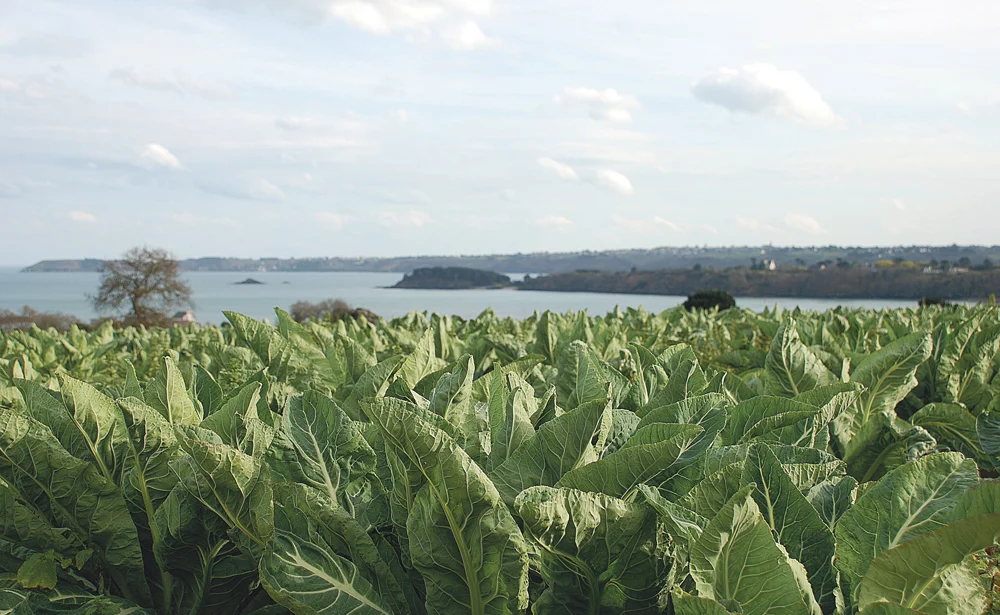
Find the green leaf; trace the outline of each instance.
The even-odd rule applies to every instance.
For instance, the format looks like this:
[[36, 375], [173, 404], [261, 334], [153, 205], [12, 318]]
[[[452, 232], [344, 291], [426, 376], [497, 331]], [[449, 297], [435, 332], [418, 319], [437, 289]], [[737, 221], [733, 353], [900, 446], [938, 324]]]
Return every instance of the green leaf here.
[[684, 551], [685, 559], [691, 545], [695, 543], [709, 523], [709, 519], [677, 503], [667, 500], [655, 489], [646, 485], [640, 485], [639, 490], [647, 502], [657, 513], [667, 532]]
[[971, 488], [959, 496], [953, 511], [953, 520], [958, 520], [977, 515], [988, 514], [1000, 514], [1000, 480], [986, 480]]
[[47, 426], [67, 451], [77, 458], [94, 464], [105, 478], [114, 481], [121, 470], [122, 459], [125, 455], [128, 437], [120, 411], [111, 400], [89, 385], [64, 375], [61, 381], [61, 401], [49, 391], [33, 383], [21, 380], [15, 382], [22, 395], [28, 415]]
[[840, 450], [845, 451], [849, 448], [852, 439], [872, 417], [885, 412], [894, 412], [897, 404], [905, 398], [907, 394], [917, 386], [916, 371], [929, 358], [932, 348], [932, 340], [930, 334], [915, 332], [891, 343], [874, 353], [867, 355], [851, 374], [851, 380], [865, 387], [858, 400], [849, 410], [835, 418], [832, 432]]
[[406, 356], [398, 370], [398, 377], [408, 389], [413, 389], [426, 376], [447, 365], [444, 361], [437, 358], [436, 354], [433, 329], [429, 328], [425, 331], [413, 352]]
[[463, 355], [456, 363], [453, 369], [438, 380], [431, 396], [429, 410], [443, 417], [455, 426], [460, 432], [469, 436], [479, 431], [479, 426], [476, 419], [472, 389], [475, 367], [472, 355]]
[[17, 582], [26, 589], [54, 589], [57, 582], [58, 565], [54, 555], [45, 553], [35, 553], [27, 559], [17, 572]]
[[688, 450], [702, 432], [701, 428], [695, 425], [668, 424], [656, 423], [637, 432], [621, 450], [592, 463], [578, 467], [566, 473], [555, 485], [559, 487], [602, 493], [614, 497], [623, 497], [642, 483], [657, 486], [669, 477], [665, 476], [683, 453]]
[[153, 380], [147, 386], [143, 394], [143, 398], [146, 404], [160, 411], [167, 420], [176, 425], [197, 425], [201, 422], [202, 417], [189, 396], [182, 374], [169, 356], [164, 358], [164, 366]]
[[526, 537], [539, 547], [539, 571], [547, 587], [533, 604], [532, 612], [538, 615], [551, 614], [654, 612], [666, 565], [657, 555], [656, 516], [651, 508], [640, 504], [630, 503], [601, 494], [534, 486], [518, 496], [514, 506], [524, 523]]
[[990, 463], [988, 457], [979, 445], [979, 440], [976, 418], [960, 405], [935, 403], [925, 406], [910, 418], [910, 423], [926, 430], [934, 437], [940, 448], [944, 447], [948, 450], [959, 452], [981, 463], [985, 466]]
[[844, 513], [836, 527], [837, 547], [837, 565], [849, 587], [854, 589], [877, 555], [921, 534], [939, 528], [952, 520], [952, 511], [962, 493], [979, 482], [978, 471], [974, 462], [957, 453], [944, 453], [925, 457], [917, 461], [905, 464], [887, 474], [873, 487], [860, 496], [854, 506]]
[[863, 483], [879, 478], [887, 472], [909, 461], [913, 461], [933, 450], [936, 443], [933, 437], [923, 428], [913, 426], [896, 416], [895, 412], [879, 412], [871, 417], [849, 443], [844, 457], [849, 473]]
[[789, 320], [780, 327], [773, 340], [765, 360], [764, 384], [766, 394], [781, 397], [791, 398], [812, 390], [835, 382], [835, 377], [800, 339], [794, 320]]
[[987, 606], [985, 590], [973, 565], [967, 559], [970, 555], [996, 543], [1000, 534], [1000, 515], [991, 513], [957, 521], [921, 535], [881, 554], [874, 561], [861, 582], [859, 605], [863, 608], [878, 601], [892, 602], [928, 615], [979, 615]]
[[557, 396], [562, 406], [568, 408], [575, 408], [586, 403], [607, 398], [610, 382], [601, 360], [591, 348], [581, 341], [577, 340], [572, 342], [562, 351], [558, 363]]
[[[387, 359], [368, 369], [351, 388], [348, 396], [343, 401], [341, 406], [352, 420], [363, 420], [364, 414], [361, 408], [361, 400], [372, 397], [381, 397], [388, 390], [391, 380], [395, 375], [402, 362], [400, 357]], [[337, 398], [342, 399], [338, 394]]]
[[350, 515], [321, 493], [301, 485], [277, 483], [275, 487], [275, 537], [268, 546], [260, 565], [261, 582], [274, 600], [296, 613], [371, 615], [376, 614], [395, 615], [409, 612], [405, 600], [388, 567], [382, 560], [375, 545], [363, 529]]
[[125, 468], [121, 480], [122, 493], [131, 507], [139, 529], [152, 532], [154, 541], [158, 540], [157, 528], [151, 525], [156, 510], [168, 496], [176, 484], [177, 479], [169, 464], [180, 455], [174, 428], [160, 413], [134, 398], [128, 398], [118, 401], [129, 433], [128, 454], [124, 461]]
[[157, 539], [152, 545], [158, 567], [168, 571], [172, 581], [168, 591], [164, 591], [164, 599], [167, 604], [161, 611], [168, 613], [202, 613], [216, 615], [235, 615], [242, 601], [248, 598], [258, 578], [257, 560], [244, 554], [234, 542], [229, 525], [196, 500], [187, 490], [178, 485], [156, 510], [153, 525], [157, 532]]
[[784, 547], [789, 556], [802, 563], [806, 570], [814, 596], [824, 612], [833, 612], [836, 608], [837, 575], [833, 563], [835, 551], [835, 539], [831, 530], [782, 469], [779, 461], [767, 445], [762, 443], [751, 446], [744, 467], [743, 481], [757, 485], [753, 496], [777, 542]]
[[708, 519], [712, 519], [727, 502], [744, 487], [743, 476], [743, 460], [723, 467], [705, 476], [691, 489], [678, 500], [679, 504]]
[[125, 382], [122, 393], [122, 397], [133, 397], [142, 400], [143, 391], [137, 378], [135, 369], [133, 365], [130, 361], [126, 360], [124, 362], [126, 373]]
[[256, 355], [267, 369], [269, 374], [282, 381], [286, 381], [301, 389], [309, 388], [309, 384], [315, 382], [309, 362], [298, 353], [292, 342], [282, 336], [276, 328], [236, 312], [224, 311], [223, 313], [232, 325], [238, 339]]
[[662, 406], [677, 402], [704, 394], [709, 382], [697, 359], [684, 359], [673, 370], [669, 371], [670, 376], [666, 387], [654, 396], [646, 406], [650, 407]]
[[375, 399], [364, 402], [362, 406], [366, 414], [382, 431], [388, 446], [425, 480], [413, 500], [406, 526], [412, 563], [427, 581], [427, 610], [432, 615], [461, 611], [474, 614], [518, 612], [527, 606], [527, 546], [514, 520], [493, 483], [452, 438], [415, 414], [398, 405]]
[[68, 453], [44, 425], [28, 417], [0, 408], [0, 477], [21, 495], [24, 501], [43, 507], [48, 512], [54, 525], [68, 528], [86, 545], [96, 550], [106, 565], [113, 579], [125, 596], [143, 604], [149, 604], [150, 594], [143, 572], [143, 562], [136, 528], [129, 514], [127, 505], [115, 485], [102, 476], [96, 467], [80, 460]]
[[730, 601], [739, 605], [746, 615], [812, 614], [819, 615], [821, 611], [812, 594], [804, 567], [777, 545], [765, 520], [751, 495], [754, 486], [748, 486], [732, 497], [712, 520], [692, 549], [690, 560], [690, 572], [699, 596], [719, 601]]
[[641, 419], [633, 412], [628, 410], [614, 408], [612, 411], [612, 427], [607, 439], [604, 455], [610, 454], [618, 451], [635, 432]]
[[525, 381], [515, 374], [500, 375], [492, 374], [488, 377], [492, 379], [491, 392], [488, 410], [491, 446], [486, 470], [489, 471], [501, 465], [511, 457], [521, 445], [534, 435], [534, 429], [530, 417], [533, 412], [532, 402], [534, 402], [533, 390]]
[[612, 415], [605, 403], [592, 402], [560, 416], [542, 425], [534, 435], [518, 448], [514, 455], [490, 473], [490, 478], [500, 492], [505, 503], [512, 505], [518, 494], [529, 487], [542, 485], [553, 486], [569, 471], [598, 459], [597, 449], [601, 448], [611, 428]]
[[195, 365], [194, 393], [196, 398], [202, 409], [202, 414], [206, 417], [210, 416], [220, 409], [224, 401], [224, 396], [221, 388], [209, 372], [208, 372], [199, 365]]
[[226, 401], [216, 412], [205, 419], [201, 424], [201, 428], [210, 430], [219, 435], [223, 442], [257, 458], [263, 455], [270, 445], [274, 435], [274, 430], [261, 420], [258, 410], [262, 385], [257, 382], [251, 382], [240, 389], [238, 393]]
[[233, 447], [204, 438], [206, 430], [182, 432], [179, 442], [186, 455], [170, 463], [184, 489], [231, 527], [256, 546], [263, 547], [273, 534], [273, 518], [272, 491], [267, 468], [259, 458], [253, 457]]
[[375, 468], [376, 458], [374, 450], [364, 439], [360, 426], [349, 419], [336, 403], [318, 392], [307, 392], [303, 395], [290, 398], [281, 419], [281, 426], [266, 459], [268, 463], [284, 480], [303, 483], [321, 491], [330, 501], [350, 506], [349, 496], [360, 491], [366, 478]]
[[837, 476], [825, 480], [811, 487], [806, 495], [807, 500], [816, 510], [829, 529], [834, 532], [837, 523], [843, 514], [854, 504], [859, 483], [851, 476]]
[[860, 611], [860, 615], [922, 615], [918, 612], [890, 602], [873, 602]]
[[712, 599], [695, 596], [687, 593], [679, 588], [674, 588], [671, 593], [671, 603], [673, 607], [675, 615], [728, 615], [729, 613], [724, 606]]
[[0, 538], [33, 551], [40, 551], [52, 550], [62, 555], [67, 556], [82, 548], [82, 542], [65, 528], [54, 527], [43, 511], [32, 502], [24, 501], [14, 489], [0, 479]]
[[665, 405], [654, 405], [655, 399], [636, 412], [641, 418], [640, 426], [644, 426], [654, 422], [671, 423], [697, 423], [712, 410], [724, 408], [728, 405], [726, 397], [718, 393], [710, 393], [702, 395], [695, 396]]
[[[816, 426], [815, 420], [820, 411], [819, 408], [789, 399], [767, 396], [758, 396], [742, 402], [730, 410], [729, 420], [721, 435], [722, 441], [730, 445], [744, 443], [758, 438], [792, 445], [796, 442], [785, 442], [786, 438], [798, 441], [803, 433], [813, 431]], [[799, 438], [787, 437], [788, 432], [793, 434]], [[795, 428], [790, 431], [782, 431], [790, 427]]]

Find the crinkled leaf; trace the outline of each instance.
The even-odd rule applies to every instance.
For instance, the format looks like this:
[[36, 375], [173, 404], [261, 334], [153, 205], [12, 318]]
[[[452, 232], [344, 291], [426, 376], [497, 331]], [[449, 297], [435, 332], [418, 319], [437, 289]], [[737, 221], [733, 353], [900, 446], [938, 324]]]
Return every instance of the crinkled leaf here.
[[524, 523], [526, 537], [539, 547], [539, 571], [547, 587], [533, 604], [532, 612], [538, 615], [553, 614], [654, 612], [665, 565], [657, 551], [656, 516], [651, 508], [641, 504], [630, 503], [601, 494], [546, 487], [532, 487], [518, 496], [514, 506]]
[[376, 399], [363, 403], [364, 412], [382, 431], [388, 446], [424, 479], [424, 483], [414, 497], [406, 525], [412, 564], [422, 574], [427, 585], [427, 610], [432, 615], [461, 611], [479, 615], [487, 613], [514, 613], [527, 607], [527, 546], [517, 525], [493, 483], [450, 436], [405, 408]]

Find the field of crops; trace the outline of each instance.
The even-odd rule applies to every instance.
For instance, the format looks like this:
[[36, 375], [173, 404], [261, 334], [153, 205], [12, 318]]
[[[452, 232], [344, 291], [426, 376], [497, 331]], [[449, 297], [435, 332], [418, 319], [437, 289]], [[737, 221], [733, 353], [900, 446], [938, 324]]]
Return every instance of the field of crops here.
[[419, 314], [375, 325], [362, 319], [301, 326], [279, 310], [275, 326], [229, 312], [226, 327], [0, 333], [0, 613], [146, 613], [196, 615], [384, 614], [760, 614], [974, 615], [994, 608], [994, 546], [1000, 531], [1000, 351], [1000, 309], [982, 306], [892, 311], [764, 312], [619, 311], [603, 316], [541, 314], [521, 322], [487, 313], [471, 321]]

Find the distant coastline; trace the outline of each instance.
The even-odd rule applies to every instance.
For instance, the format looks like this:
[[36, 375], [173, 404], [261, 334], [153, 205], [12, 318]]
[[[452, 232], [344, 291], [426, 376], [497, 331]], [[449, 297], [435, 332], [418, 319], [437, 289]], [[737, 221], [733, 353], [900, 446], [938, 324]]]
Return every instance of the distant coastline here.
[[[607, 272], [629, 271], [633, 268], [645, 271], [692, 269], [697, 266], [719, 269], [750, 266], [753, 261], [772, 260], [780, 267], [811, 266], [824, 262], [832, 264], [841, 261], [863, 265], [872, 265], [883, 260], [958, 262], [964, 259], [976, 265], [987, 259], [1000, 263], [1000, 246], [953, 246], [838, 247], [834, 246], [799, 247], [747, 246], [725, 247], [665, 247], [646, 249], [446, 256], [417, 256], [374, 258], [308, 258], [298, 259], [260, 258], [256, 259], [213, 257], [180, 260], [181, 271], [261, 273], [266, 272], [379, 272], [408, 273], [420, 268], [435, 267], [462, 267], [496, 272], [552, 274], [588, 270]], [[103, 262], [99, 259], [45, 260], [25, 268], [24, 272], [99, 272]]]
[[918, 299], [932, 297], [956, 300], [982, 300], [1000, 293], [1000, 269], [980, 271], [964, 270], [941, 271], [896, 267], [879, 269], [856, 266], [848, 268], [773, 271], [736, 268], [721, 270], [683, 270], [608, 272], [585, 271], [551, 275], [525, 279], [517, 288], [523, 291], [577, 292], [647, 295], [689, 295], [699, 290], [712, 289], [724, 290], [737, 297], [775, 297], [829, 299]]
[[392, 288], [435, 290], [514, 289], [522, 291], [573, 292], [642, 295], [685, 296], [700, 290], [717, 289], [742, 297], [776, 297], [830, 299], [866, 299], [873, 298], [917, 300], [930, 297], [957, 300], [981, 300], [1000, 293], [1000, 269], [974, 270], [955, 268], [946, 270], [891, 264], [880, 267], [848, 266], [828, 268], [774, 270], [766, 269], [731, 268], [723, 270], [707, 269], [613, 272], [583, 271], [534, 277], [526, 276], [523, 281], [513, 282], [506, 276], [487, 271], [459, 268], [420, 268], [404, 278]]

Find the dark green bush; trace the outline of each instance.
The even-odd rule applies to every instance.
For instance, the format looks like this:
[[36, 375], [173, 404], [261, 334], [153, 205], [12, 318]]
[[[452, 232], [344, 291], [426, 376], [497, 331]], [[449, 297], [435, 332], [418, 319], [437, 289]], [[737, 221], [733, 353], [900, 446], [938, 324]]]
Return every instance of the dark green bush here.
[[688, 311], [692, 311], [696, 309], [707, 309], [718, 308], [720, 311], [736, 307], [736, 302], [734, 297], [728, 292], [721, 290], [699, 290], [689, 296], [682, 306]]
[[919, 307], [938, 306], [948, 307], [953, 305], [952, 303], [940, 297], [922, 297], [918, 303]]

